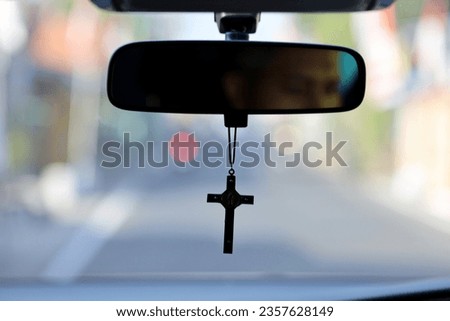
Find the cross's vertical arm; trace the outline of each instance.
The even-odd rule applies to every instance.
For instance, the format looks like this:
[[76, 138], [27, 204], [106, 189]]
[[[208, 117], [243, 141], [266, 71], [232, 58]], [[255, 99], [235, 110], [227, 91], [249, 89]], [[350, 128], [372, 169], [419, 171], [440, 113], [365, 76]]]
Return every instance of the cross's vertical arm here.
[[232, 254], [233, 250], [234, 225], [234, 209], [226, 209], [225, 217], [224, 232], [224, 238], [223, 253], [228, 254]]

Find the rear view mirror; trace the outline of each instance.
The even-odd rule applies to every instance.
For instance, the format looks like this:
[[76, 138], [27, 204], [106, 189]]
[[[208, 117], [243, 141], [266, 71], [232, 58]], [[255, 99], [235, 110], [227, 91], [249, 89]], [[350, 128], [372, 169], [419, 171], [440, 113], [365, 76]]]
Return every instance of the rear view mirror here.
[[362, 57], [353, 50], [331, 46], [295, 44], [233, 41], [189, 41], [185, 42], [147, 42], [130, 44], [118, 49], [111, 59], [108, 74], [108, 95], [112, 104], [122, 109], [149, 112], [160, 112], [222, 114], [239, 111], [249, 114], [292, 113], [317, 113], [346, 111], [356, 108], [363, 100], [365, 88], [365, 66]]

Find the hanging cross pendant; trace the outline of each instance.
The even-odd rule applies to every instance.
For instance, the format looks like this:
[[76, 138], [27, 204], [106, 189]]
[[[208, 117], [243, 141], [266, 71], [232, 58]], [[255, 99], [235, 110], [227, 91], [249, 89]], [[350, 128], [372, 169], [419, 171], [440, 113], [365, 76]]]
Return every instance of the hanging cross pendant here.
[[234, 219], [234, 212], [237, 207], [242, 204], [247, 204], [254, 205], [254, 196], [241, 195], [236, 191], [235, 187], [236, 183], [236, 179], [234, 175], [227, 175], [227, 187], [226, 191], [222, 194], [208, 194], [207, 199], [207, 203], [221, 203], [225, 210], [224, 242], [223, 253], [232, 254], [233, 250]]

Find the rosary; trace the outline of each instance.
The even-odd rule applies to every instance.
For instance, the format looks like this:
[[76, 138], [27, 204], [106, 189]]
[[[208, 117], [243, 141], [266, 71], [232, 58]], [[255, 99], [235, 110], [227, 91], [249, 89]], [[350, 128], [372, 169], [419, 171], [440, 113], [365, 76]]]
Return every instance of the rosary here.
[[207, 203], [220, 203], [225, 209], [225, 217], [224, 238], [223, 253], [228, 254], [232, 254], [233, 250], [234, 220], [235, 209], [242, 204], [254, 205], [254, 196], [245, 195], [241, 195], [235, 190], [236, 183], [235, 170], [232, 168], [235, 162], [237, 130], [236, 126], [234, 129], [233, 141], [231, 141], [231, 128], [228, 126], [228, 158], [230, 166], [228, 173], [226, 185], [226, 190], [221, 194], [207, 194]]

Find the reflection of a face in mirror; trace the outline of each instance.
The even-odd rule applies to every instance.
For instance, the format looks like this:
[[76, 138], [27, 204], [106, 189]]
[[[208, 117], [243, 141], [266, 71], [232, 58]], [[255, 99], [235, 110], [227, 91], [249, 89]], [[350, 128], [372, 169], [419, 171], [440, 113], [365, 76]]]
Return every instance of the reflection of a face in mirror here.
[[294, 48], [284, 48], [272, 53], [255, 52], [247, 55], [242, 63], [246, 67], [227, 72], [223, 78], [224, 93], [233, 107], [239, 109], [275, 109], [288, 110], [293, 109], [326, 108], [341, 107], [343, 102], [339, 88], [340, 79], [339, 72], [338, 52], [309, 48], [298, 49]]

